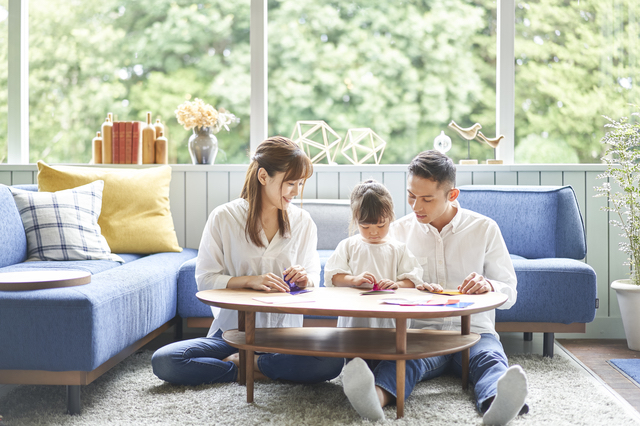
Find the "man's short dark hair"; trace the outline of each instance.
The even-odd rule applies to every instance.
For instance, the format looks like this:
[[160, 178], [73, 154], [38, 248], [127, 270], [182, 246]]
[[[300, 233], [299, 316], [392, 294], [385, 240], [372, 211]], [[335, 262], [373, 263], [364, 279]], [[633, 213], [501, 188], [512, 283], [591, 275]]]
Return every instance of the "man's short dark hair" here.
[[420, 153], [413, 159], [409, 165], [409, 175], [431, 180], [437, 182], [439, 186], [445, 183], [451, 185], [451, 189], [455, 187], [456, 175], [456, 170], [453, 162], [447, 155], [435, 150], [428, 150]]

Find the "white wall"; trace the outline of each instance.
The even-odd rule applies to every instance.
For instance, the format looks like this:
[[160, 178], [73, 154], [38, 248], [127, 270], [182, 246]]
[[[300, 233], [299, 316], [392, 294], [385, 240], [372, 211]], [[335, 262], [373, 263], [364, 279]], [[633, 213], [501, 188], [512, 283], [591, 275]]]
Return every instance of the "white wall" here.
[[[574, 188], [585, 223], [587, 242], [587, 256], [585, 260], [597, 273], [600, 304], [595, 321], [587, 326], [587, 334], [567, 335], [562, 337], [625, 338], [615, 291], [610, 290], [609, 283], [613, 280], [626, 277], [627, 270], [622, 264], [626, 256], [618, 250], [619, 230], [609, 225], [608, 214], [600, 209], [607, 201], [602, 198], [594, 198], [594, 187], [602, 183], [596, 176], [605, 170], [605, 165], [460, 165], [457, 174], [457, 185], [570, 185]], [[172, 165], [171, 199], [171, 209], [179, 242], [183, 247], [198, 248], [202, 230], [208, 215], [217, 206], [238, 197], [243, 183], [246, 165], [214, 165], [210, 166]], [[348, 199], [351, 189], [361, 180], [372, 178], [384, 183], [393, 195], [397, 218], [409, 212], [406, 200], [406, 165], [362, 166], [342, 165], [338, 166], [316, 165], [314, 174], [305, 187], [304, 198], [333, 198]], [[35, 165], [12, 165], [0, 164], [0, 183], [8, 185], [35, 183], [37, 179], [37, 169]]]

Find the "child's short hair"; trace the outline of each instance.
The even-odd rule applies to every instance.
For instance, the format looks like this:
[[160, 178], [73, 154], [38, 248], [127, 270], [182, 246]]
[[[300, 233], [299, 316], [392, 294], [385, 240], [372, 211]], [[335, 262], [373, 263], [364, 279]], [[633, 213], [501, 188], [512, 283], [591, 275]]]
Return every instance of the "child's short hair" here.
[[411, 175], [437, 182], [439, 186], [444, 183], [450, 184], [452, 189], [455, 187], [456, 177], [456, 170], [453, 162], [447, 155], [435, 150], [430, 150], [419, 153], [411, 162], [408, 168], [410, 177]]
[[354, 227], [360, 224], [377, 224], [382, 219], [388, 218], [391, 223], [395, 218], [393, 206], [393, 201], [391, 195], [385, 186], [373, 179], [369, 179], [355, 186], [351, 194], [350, 201], [352, 213], [352, 224]]

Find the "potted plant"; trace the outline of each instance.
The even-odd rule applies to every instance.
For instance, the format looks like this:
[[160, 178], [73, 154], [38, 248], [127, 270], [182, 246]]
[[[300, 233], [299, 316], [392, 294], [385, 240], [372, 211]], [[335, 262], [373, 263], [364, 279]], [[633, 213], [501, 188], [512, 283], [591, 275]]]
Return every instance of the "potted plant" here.
[[[599, 179], [608, 179], [600, 186], [595, 188], [598, 196], [606, 196], [609, 202], [608, 206], [602, 209], [616, 214], [617, 218], [609, 220], [611, 224], [621, 230], [621, 235], [625, 240], [619, 244], [620, 250], [627, 254], [629, 259], [624, 263], [630, 267], [629, 278], [614, 281], [611, 286], [616, 291], [628, 345], [630, 349], [640, 351], [640, 188], [640, 123], [632, 122], [624, 117], [617, 121], [605, 117], [611, 122], [604, 127], [610, 127], [611, 131], [607, 132], [601, 142], [608, 145], [603, 160], [607, 165], [606, 171], [598, 176]], [[632, 116], [640, 116], [634, 112]]]

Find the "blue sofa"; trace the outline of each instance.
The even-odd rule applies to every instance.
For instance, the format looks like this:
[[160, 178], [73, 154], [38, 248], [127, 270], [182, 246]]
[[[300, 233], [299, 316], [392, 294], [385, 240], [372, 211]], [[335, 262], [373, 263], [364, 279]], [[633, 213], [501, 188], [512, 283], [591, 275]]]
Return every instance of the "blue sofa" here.
[[[534, 332], [544, 333], [543, 352], [545, 356], [553, 356], [554, 333], [585, 333], [587, 323], [593, 321], [598, 303], [595, 270], [581, 260], [586, 256], [586, 243], [582, 218], [572, 187], [524, 186], [462, 186], [459, 198], [461, 206], [488, 216], [498, 223], [512, 258], [518, 281], [518, 298], [516, 304], [508, 310], [496, 310], [496, 330], [506, 332], [523, 332], [526, 339], [530, 340]], [[318, 249], [323, 267], [338, 242], [347, 237], [350, 214], [349, 200], [303, 200], [303, 206], [311, 215], [318, 227]], [[195, 258], [186, 262], [180, 269], [178, 284], [178, 316], [187, 319], [187, 325], [193, 327], [208, 327], [211, 322], [211, 309], [196, 298]], [[305, 325], [334, 325], [336, 319], [324, 317], [305, 317]]]
[[[90, 272], [92, 276], [89, 284], [72, 287], [24, 291], [0, 291], [0, 384], [42, 384], [67, 386], [67, 412], [80, 413], [80, 387], [91, 382], [175, 323], [181, 324], [176, 312], [178, 271], [181, 265], [198, 254], [196, 250], [186, 249], [179, 253], [160, 253], [148, 255], [130, 254], [119, 254], [125, 264], [103, 260], [64, 261], [38, 261], [24, 262], [27, 255], [27, 243], [22, 222], [11, 193], [7, 187], [0, 186], [0, 272], [72, 269]], [[21, 185], [21, 189], [37, 191], [37, 185]]]

